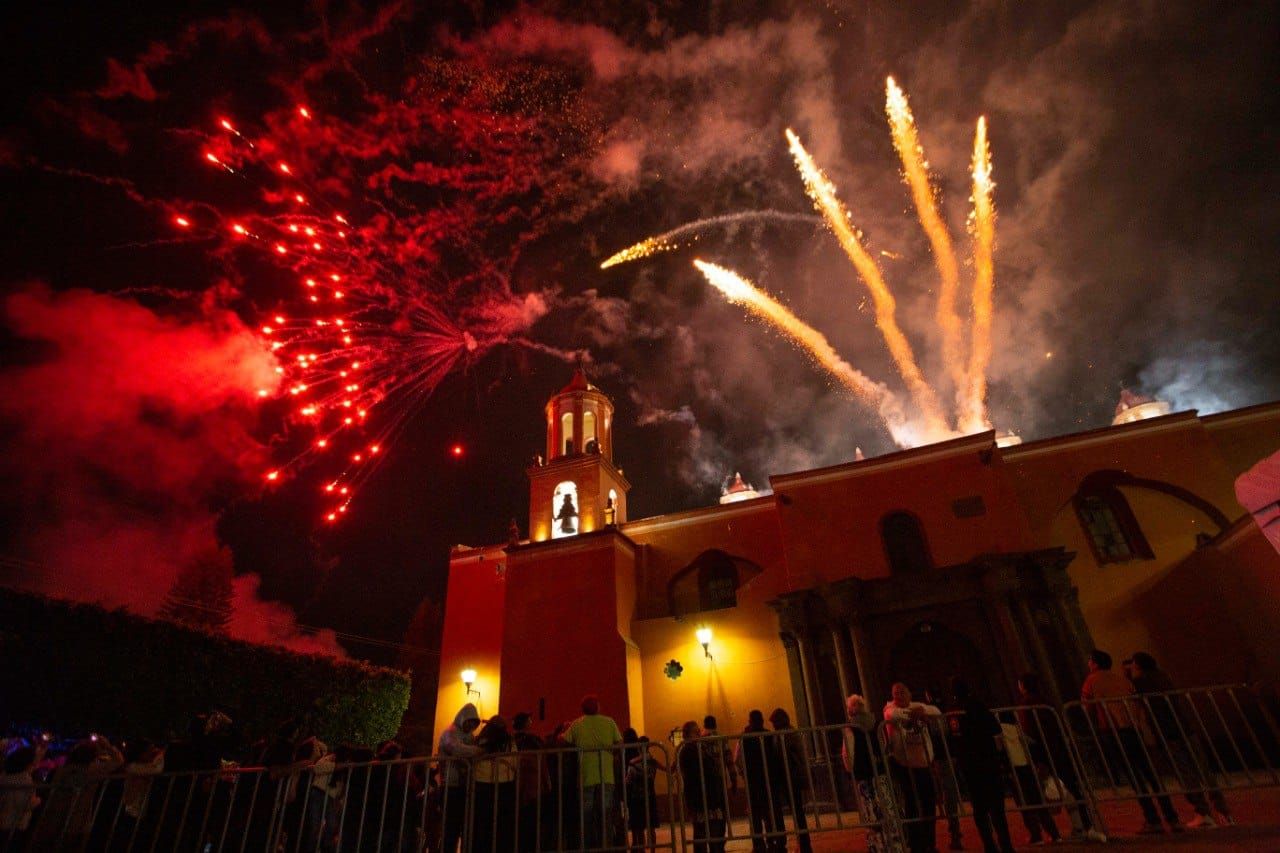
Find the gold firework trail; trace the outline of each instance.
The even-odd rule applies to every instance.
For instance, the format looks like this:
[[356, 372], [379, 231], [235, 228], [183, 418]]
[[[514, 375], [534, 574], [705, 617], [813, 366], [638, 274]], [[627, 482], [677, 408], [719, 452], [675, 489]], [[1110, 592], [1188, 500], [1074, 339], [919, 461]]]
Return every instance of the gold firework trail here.
[[731, 303], [740, 305], [756, 316], [765, 321], [800, 347], [818, 364], [861, 400], [874, 408], [884, 421], [895, 441], [904, 446], [912, 446], [921, 439], [914, 426], [907, 422], [899, 400], [885, 385], [872, 380], [852, 366], [837, 353], [823, 334], [801, 320], [787, 308], [745, 278], [725, 267], [695, 259], [692, 263], [716, 289]]
[[780, 224], [821, 224], [821, 218], [810, 215], [774, 210], [745, 211], [706, 218], [684, 224], [661, 234], [646, 239], [614, 254], [600, 264], [601, 270], [663, 252], [672, 251], [689, 245], [697, 240], [702, 231], [714, 227], [730, 227], [747, 222], [765, 221]]
[[890, 76], [886, 85], [886, 109], [893, 141], [902, 163], [904, 177], [910, 189], [920, 223], [930, 242], [940, 280], [936, 319], [942, 331], [943, 360], [953, 382], [958, 403], [962, 407], [968, 384], [963, 351], [963, 324], [955, 308], [959, 286], [959, 268], [949, 231], [939, 212], [924, 153], [907, 97]]
[[970, 220], [974, 243], [974, 279], [972, 293], [973, 314], [971, 348], [967, 372], [966, 393], [961, 401], [958, 426], [966, 433], [989, 429], [991, 425], [985, 408], [986, 374], [990, 361], [992, 349], [991, 333], [993, 316], [994, 266], [994, 249], [996, 230], [996, 214], [993, 197], [992, 165], [985, 118], [980, 116], [977, 123], [971, 167], [973, 208]]
[[952, 434], [942, 414], [935, 392], [922, 375], [909, 342], [896, 322], [896, 303], [876, 262], [862, 245], [860, 234], [852, 224], [848, 213], [838, 198], [834, 186], [813, 160], [795, 133], [789, 127], [785, 132], [791, 152], [810, 196], [870, 292], [875, 306], [876, 321], [894, 360], [922, 415], [926, 430], [936, 440]]

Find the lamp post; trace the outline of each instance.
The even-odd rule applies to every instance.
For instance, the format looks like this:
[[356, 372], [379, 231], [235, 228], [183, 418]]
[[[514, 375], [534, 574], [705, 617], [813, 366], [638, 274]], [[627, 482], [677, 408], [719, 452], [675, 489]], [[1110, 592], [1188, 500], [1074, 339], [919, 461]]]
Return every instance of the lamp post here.
[[700, 627], [695, 631], [697, 640], [703, 648], [706, 659], [714, 659], [709, 650], [709, 646], [712, 639], [712, 630], [708, 627]]

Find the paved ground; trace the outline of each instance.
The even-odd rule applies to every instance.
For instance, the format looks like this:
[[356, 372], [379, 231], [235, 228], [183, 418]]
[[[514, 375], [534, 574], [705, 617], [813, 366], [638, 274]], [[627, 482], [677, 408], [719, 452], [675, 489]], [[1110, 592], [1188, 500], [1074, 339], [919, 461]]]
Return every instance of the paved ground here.
[[[1138, 836], [1135, 831], [1142, 825], [1142, 816], [1136, 802], [1105, 803], [1101, 806], [1110, 837], [1107, 847], [1147, 851], [1176, 851], [1180, 853], [1221, 853], [1242, 851], [1275, 853], [1280, 850], [1280, 788], [1230, 792], [1228, 798], [1238, 822], [1236, 826], [1205, 830], [1190, 830], [1176, 835]], [[814, 853], [849, 853], [866, 849], [860, 830], [814, 834], [813, 841]], [[1016, 848], [1034, 850], [1028, 844], [1028, 835], [1017, 815], [1010, 815], [1012, 833]], [[965, 819], [963, 826], [965, 850], [982, 851], [981, 842], [971, 821]], [[1100, 850], [1101, 844], [1062, 844], [1046, 848], [1053, 850]], [[1175, 798], [1175, 804], [1185, 821], [1193, 815], [1191, 808], [1180, 798]], [[727, 851], [750, 850], [750, 841], [730, 841]], [[939, 823], [939, 849], [945, 849], [947, 841], [945, 823]], [[1066, 816], [1059, 816], [1058, 824], [1061, 829], [1069, 829]], [[831, 818], [826, 816], [823, 823], [829, 825]], [[792, 841], [789, 849], [796, 850], [796, 843]], [[747, 831], [744, 824], [734, 829]]]

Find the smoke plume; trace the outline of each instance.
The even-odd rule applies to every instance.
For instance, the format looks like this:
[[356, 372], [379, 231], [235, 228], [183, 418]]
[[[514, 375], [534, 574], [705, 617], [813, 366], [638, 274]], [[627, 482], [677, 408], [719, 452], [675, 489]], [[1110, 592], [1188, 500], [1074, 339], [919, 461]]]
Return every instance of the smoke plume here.
[[[11, 334], [27, 342], [33, 357], [0, 373], [0, 414], [12, 434], [2, 466], [18, 503], [21, 553], [3, 569], [3, 579], [50, 595], [94, 601], [154, 616], [183, 568], [201, 559], [231, 560], [214, 537], [216, 511], [266, 465], [267, 449], [253, 434], [257, 391], [276, 386], [275, 361], [259, 339], [232, 313], [207, 304], [183, 318], [162, 316], [132, 300], [75, 289], [56, 293], [34, 284], [8, 296], [3, 317]], [[229, 629], [234, 637], [342, 656], [333, 634], [302, 635], [290, 610], [256, 598], [257, 577], [236, 578]]]

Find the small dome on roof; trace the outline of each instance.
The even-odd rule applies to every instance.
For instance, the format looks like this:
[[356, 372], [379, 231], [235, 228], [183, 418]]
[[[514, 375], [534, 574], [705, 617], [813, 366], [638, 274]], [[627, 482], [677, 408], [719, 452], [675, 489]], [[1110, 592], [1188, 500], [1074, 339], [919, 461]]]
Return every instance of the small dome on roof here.
[[743, 480], [740, 473], [735, 473], [733, 481], [726, 487], [722, 488], [722, 495], [718, 503], [724, 504], [753, 499], [760, 496], [753, 486]]
[[1122, 387], [1112, 424], [1119, 425], [1169, 414], [1171, 408], [1168, 402], [1149, 396], [1132, 392]]
[[1145, 395], [1132, 392], [1126, 388], [1122, 388], [1119, 401], [1115, 409], [1115, 414], [1119, 415], [1129, 409], [1145, 404], [1157, 402], [1155, 398]]

